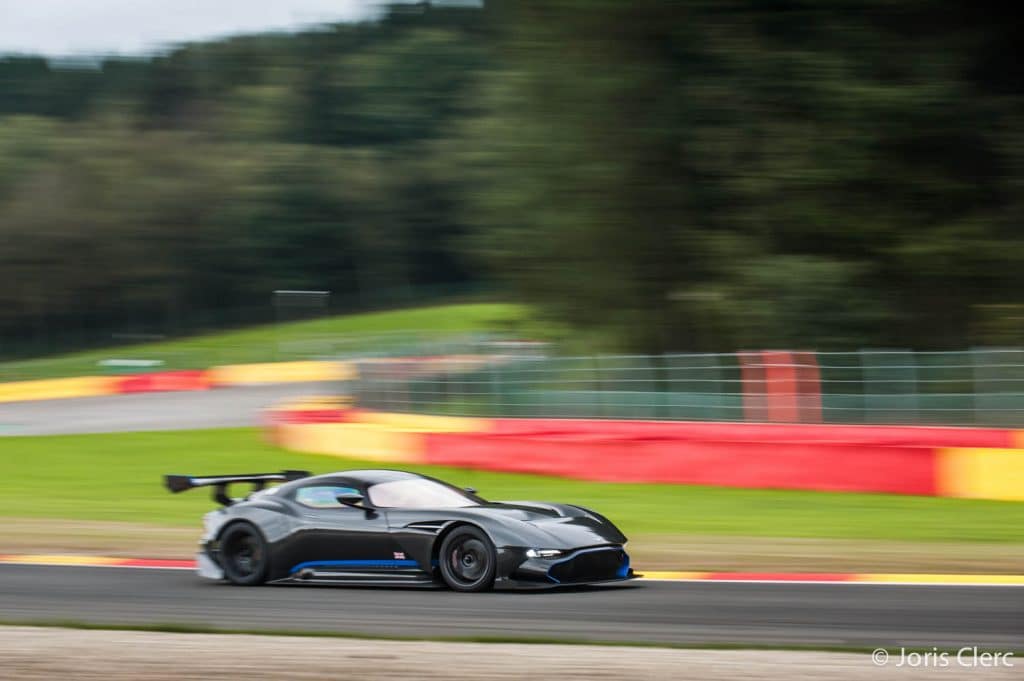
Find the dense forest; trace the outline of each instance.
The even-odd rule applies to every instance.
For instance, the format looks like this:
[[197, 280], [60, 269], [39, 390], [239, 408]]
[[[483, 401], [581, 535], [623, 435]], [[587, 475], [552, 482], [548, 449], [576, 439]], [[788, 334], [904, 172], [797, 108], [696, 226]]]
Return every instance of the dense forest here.
[[479, 8], [395, 5], [378, 21], [190, 44], [150, 58], [110, 58], [76, 66], [25, 56], [0, 57], [0, 354], [49, 351], [106, 339], [119, 332], [174, 333], [268, 319], [272, 289], [330, 289], [337, 308], [420, 301], [448, 292], [492, 291], [525, 302], [595, 348], [626, 351], [711, 350], [778, 346], [829, 349], [871, 346], [931, 348], [1024, 344], [1024, 57], [1012, 15], [999, 3], [850, 1], [490, 0]]

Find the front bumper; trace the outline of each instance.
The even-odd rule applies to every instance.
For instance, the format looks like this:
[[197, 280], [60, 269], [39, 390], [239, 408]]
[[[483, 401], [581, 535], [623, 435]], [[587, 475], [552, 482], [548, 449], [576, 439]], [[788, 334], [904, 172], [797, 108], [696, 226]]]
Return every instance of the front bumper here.
[[204, 578], [218, 581], [224, 579], [224, 573], [222, 568], [204, 551], [199, 551], [196, 555], [197, 572], [199, 576]]
[[508, 585], [524, 586], [522, 585], [547, 586], [590, 584], [628, 580], [634, 577], [629, 558], [622, 546], [602, 546], [576, 549], [554, 559], [532, 558], [525, 558], [525, 549], [512, 551], [517, 554], [518, 564], [508, 575]]

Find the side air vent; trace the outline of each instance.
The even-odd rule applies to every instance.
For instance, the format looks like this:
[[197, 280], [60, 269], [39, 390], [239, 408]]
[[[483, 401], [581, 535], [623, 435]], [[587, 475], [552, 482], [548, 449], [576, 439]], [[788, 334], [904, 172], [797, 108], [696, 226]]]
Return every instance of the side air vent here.
[[404, 528], [410, 530], [425, 532], [435, 534], [441, 530], [447, 522], [445, 521], [424, 521], [407, 524]]

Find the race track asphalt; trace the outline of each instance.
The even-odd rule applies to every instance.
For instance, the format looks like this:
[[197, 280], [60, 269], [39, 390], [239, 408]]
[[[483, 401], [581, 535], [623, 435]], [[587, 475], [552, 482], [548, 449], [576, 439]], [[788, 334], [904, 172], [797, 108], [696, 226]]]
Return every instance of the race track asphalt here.
[[0, 565], [0, 618], [4, 623], [69, 621], [120, 625], [171, 623], [220, 628], [277, 631], [324, 631], [383, 635], [437, 637], [451, 636], [570, 639], [664, 643], [734, 643], [775, 645], [960, 647], [976, 645], [1005, 650], [1024, 649], [1024, 588], [989, 586], [915, 586], [848, 584], [634, 582], [624, 585], [561, 591], [509, 593], [458, 594], [443, 590], [284, 586], [246, 588], [206, 582], [186, 570]]
[[251, 426], [258, 424], [261, 411], [287, 398], [309, 395], [333, 394], [339, 385], [327, 382], [317, 382], [222, 388], [204, 391], [165, 392], [9, 403], [0, 403], [0, 435], [36, 435], [209, 428]]
[[[231, 629], [318, 631], [403, 636], [455, 636], [597, 640], [663, 643], [732, 643], [777, 645], [958, 647], [969, 646], [1021, 650], [1024, 646], [1024, 588], [991, 586], [917, 586], [850, 584], [799, 584], [635, 582], [624, 586], [527, 593], [456, 594], [441, 590], [428, 590], [291, 586], [240, 588], [204, 582], [189, 571], [119, 568], [0, 565], [0, 622], [85, 622], [95, 624], [178, 624]], [[325, 382], [230, 388], [199, 392], [161, 393], [0, 404], [0, 436], [199, 428], [256, 425], [261, 410], [291, 396], [332, 393], [338, 387]]]

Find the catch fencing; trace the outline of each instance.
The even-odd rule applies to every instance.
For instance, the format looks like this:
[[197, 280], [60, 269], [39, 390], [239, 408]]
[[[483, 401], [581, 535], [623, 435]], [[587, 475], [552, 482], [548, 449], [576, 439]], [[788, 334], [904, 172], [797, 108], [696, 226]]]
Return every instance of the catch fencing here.
[[359, 378], [354, 389], [359, 405], [390, 411], [482, 416], [880, 424], [977, 425], [1024, 427], [1024, 349], [976, 349], [952, 352], [918, 352], [906, 350], [864, 350], [856, 352], [753, 351], [735, 353], [565, 357], [545, 356], [540, 348], [508, 346], [483, 355], [429, 362], [422, 359], [365, 360], [359, 363]]

